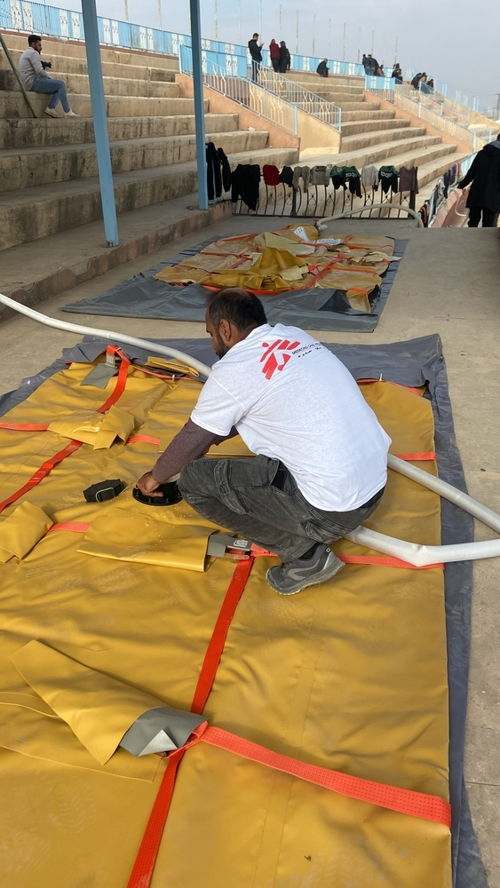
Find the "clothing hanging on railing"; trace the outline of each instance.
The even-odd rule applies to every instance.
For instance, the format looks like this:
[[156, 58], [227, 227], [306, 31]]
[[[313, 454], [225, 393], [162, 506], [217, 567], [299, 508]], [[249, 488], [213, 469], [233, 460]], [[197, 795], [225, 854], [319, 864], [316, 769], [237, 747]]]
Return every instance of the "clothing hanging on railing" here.
[[398, 192], [398, 173], [394, 166], [390, 165], [387, 165], [380, 167], [378, 177], [381, 184], [382, 192], [387, 195], [391, 190], [394, 194]]
[[378, 176], [378, 168], [374, 165], [367, 165], [362, 168], [361, 173], [361, 184], [366, 188], [364, 189], [372, 188], [376, 191], [378, 188], [379, 179]]
[[227, 156], [222, 148], [217, 148], [217, 155], [219, 162], [221, 171], [223, 190], [226, 191], [230, 191], [232, 182], [231, 177], [231, 168]]
[[207, 183], [208, 199], [213, 200], [221, 197], [222, 191], [222, 181], [220, 163], [215, 146], [213, 141], [205, 144], [206, 152], [207, 176]]
[[292, 187], [293, 185], [293, 169], [289, 166], [284, 166], [280, 174], [280, 181]]
[[265, 164], [263, 167], [262, 172], [264, 183], [268, 186], [276, 186], [280, 184], [280, 176], [279, 169], [275, 165]]
[[232, 194], [231, 199], [233, 203], [237, 202], [240, 197], [251, 210], [255, 211], [257, 207], [261, 174], [259, 165], [245, 164], [246, 165], [238, 164], [232, 175]]
[[411, 167], [402, 166], [399, 171], [399, 191], [402, 192], [412, 191], [416, 193], [419, 191], [418, 184], [418, 167], [415, 166]]

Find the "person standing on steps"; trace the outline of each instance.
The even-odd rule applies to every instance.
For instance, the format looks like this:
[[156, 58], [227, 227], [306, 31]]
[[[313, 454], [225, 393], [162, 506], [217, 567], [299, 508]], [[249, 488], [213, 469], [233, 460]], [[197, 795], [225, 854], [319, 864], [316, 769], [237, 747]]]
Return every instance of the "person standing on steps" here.
[[290, 53], [286, 45], [285, 41], [280, 41], [279, 73], [286, 73], [290, 69], [291, 61]]
[[259, 33], [254, 33], [252, 38], [248, 43], [248, 48], [251, 58], [251, 78], [253, 82], [257, 82], [261, 64], [262, 62], [262, 51], [263, 42], [258, 43]]
[[56, 107], [60, 101], [66, 117], [79, 117], [71, 108], [68, 101], [65, 82], [50, 76], [46, 71], [40, 57], [42, 46], [42, 37], [32, 34], [28, 38], [28, 49], [22, 53], [19, 63], [19, 74], [24, 87], [28, 91], [32, 91], [43, 94], [47, 94], [51, 96], [45, 112], [49, 117], [59, 118]]
[[477, 154], [469, 170], [465, 176], [458, 184], [458, 188], [462, 189], [472, 182], [466, 205], [469, 209], [468, 227], [478, 227], [481, 220], [483, 227], [496, 227], [500, 210], [500, 132], [496, 139], [483, 147]]
[[275, 72], [279, 72], [280, 47], [273, 37], [269, 46], [269, 50], [271, 63], [272, 67]]

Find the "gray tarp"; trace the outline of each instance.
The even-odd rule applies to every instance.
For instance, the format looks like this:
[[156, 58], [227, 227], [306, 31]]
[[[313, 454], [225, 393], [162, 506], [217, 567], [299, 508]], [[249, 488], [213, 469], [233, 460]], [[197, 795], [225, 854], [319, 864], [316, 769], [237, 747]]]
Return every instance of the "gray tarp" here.
[[[167, 265], [173, 265], [198, 252], [212, 241], [206, 241], [180, 254], [168, 263], [161, 263], [111, 288], [103, 293], [62, 306], [64, 311], [90, 314], [203, 322], [207, 299], [211, 293], [198, 284], [179, 286], [155, 280], [154, 275]], [[351, 309], [342, 290], [313, 288], [306, 290], [291, 290], [275, 295], [264, 295], [260, 297], [265, 307], [267, 318], [271, 324], [280, 323], [316, 330], [373, 332], [386, 303], [399, 263], [391, 263], [382, 279], [382, 286], [372, 305], [372, 312], [368, 313]], [[407, 241], [397, 240], [395, 244], [395, 255], [402, 255]]]

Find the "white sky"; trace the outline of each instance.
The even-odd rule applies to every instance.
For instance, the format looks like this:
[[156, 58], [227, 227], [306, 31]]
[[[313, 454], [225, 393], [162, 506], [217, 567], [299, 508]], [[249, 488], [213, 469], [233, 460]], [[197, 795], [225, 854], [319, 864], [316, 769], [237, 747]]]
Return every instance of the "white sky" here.
[[[261, 32], [267, 46], [271, 38], [284, 39], [292, 52], [297, 50], [297, 15], [299, 27], [298, 50], [301, 54], [357, 61], [363, 51], [373, 53], [388, 69], [397, 58], [404, 70], [410, 68], [433, 74], [451, 87], [477, 97], [483, 107], [496, 107], [496, 93], [500, 92], [500, 0], [329, 0], [281, 0], [201, 0], [202, 36], [230, 42], [246, 43], [255, 30]], [[170, 3], [165, 0], [128, 0], [129, 21], [181, 33], [189, 33], [189, 1]], [[125, 20], [125, 0], [97, 0], [98, 14]], [[80, 9], [79, 0], [53, 1], [54, 5]]]

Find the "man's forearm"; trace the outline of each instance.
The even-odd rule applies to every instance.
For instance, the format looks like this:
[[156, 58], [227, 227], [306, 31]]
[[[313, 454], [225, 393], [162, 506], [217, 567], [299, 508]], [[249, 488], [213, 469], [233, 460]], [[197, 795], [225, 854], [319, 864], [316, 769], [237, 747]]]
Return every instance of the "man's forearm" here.
[[153, 478], [160, 483], [162, 483], [180, 472], [183, 467], [188, 463], [203, 456], [212, 445], [220, 443], [227, 438], [233, 437], [238, 432], [233, 428], [228, 436], [220, 436], [201, 428], [190, 419], [167, 447], [156, 463], [152, 471]]

